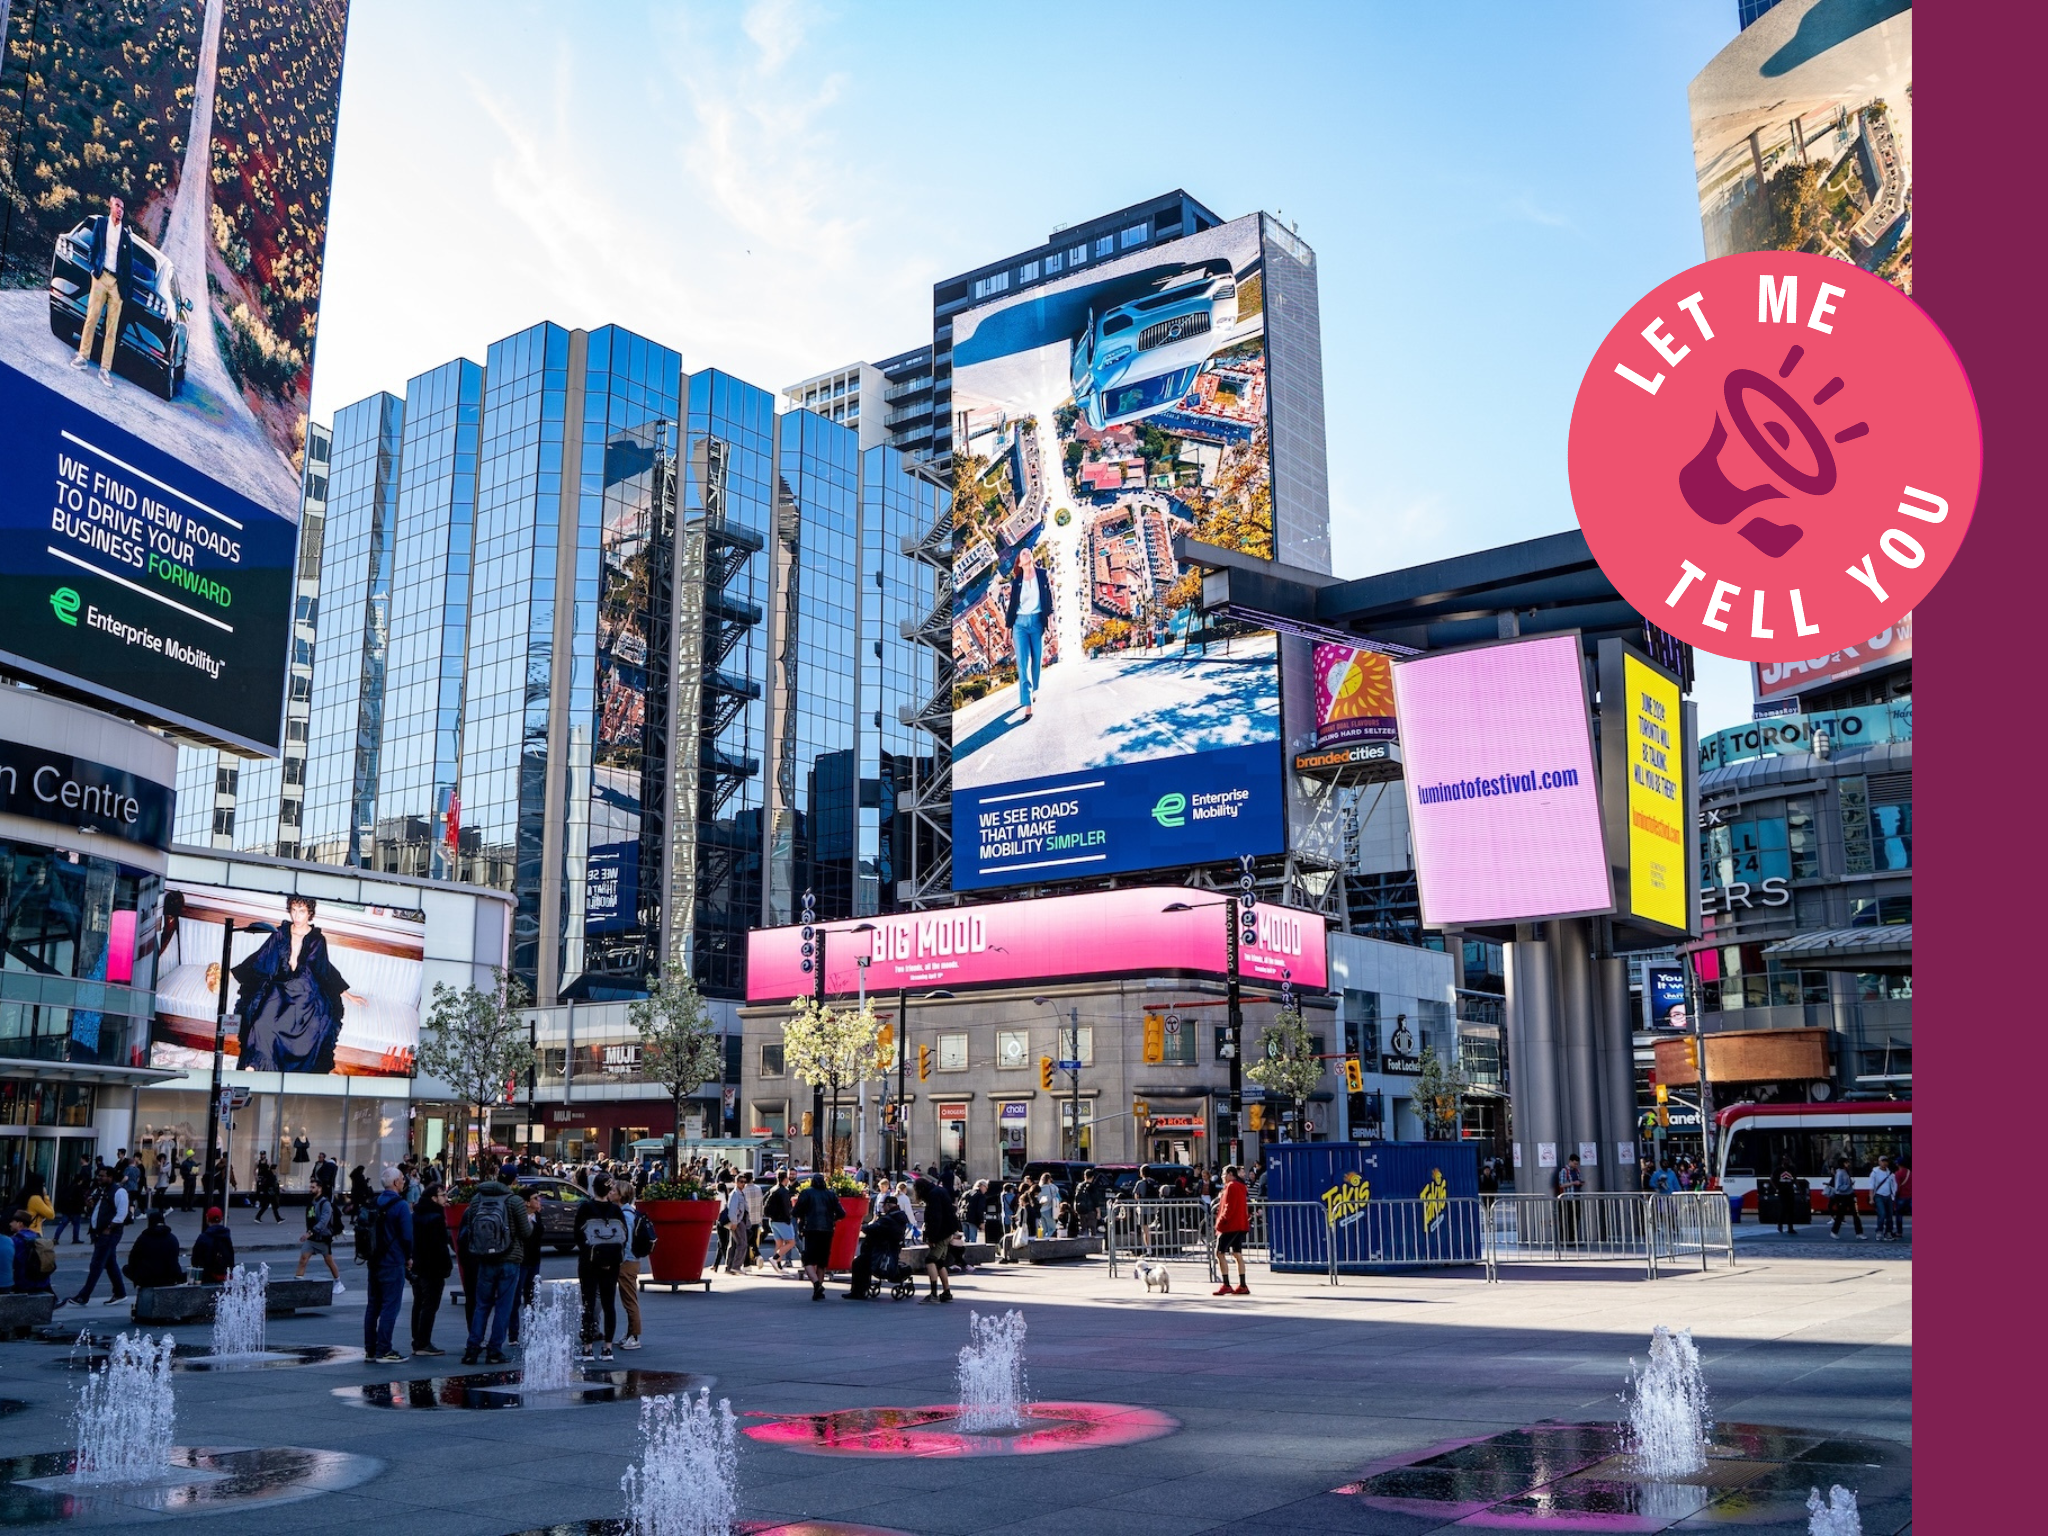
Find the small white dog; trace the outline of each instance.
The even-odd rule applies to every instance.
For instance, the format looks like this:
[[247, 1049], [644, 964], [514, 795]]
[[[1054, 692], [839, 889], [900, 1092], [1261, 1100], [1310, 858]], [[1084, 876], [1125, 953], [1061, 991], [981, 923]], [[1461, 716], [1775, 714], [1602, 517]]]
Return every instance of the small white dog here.
[[1137, 1264], [1134, 1268], [1134, 1272], [1149, 1292], [1154, 1290], [1170, 1294], [1170, 1275], [1164, 1266], [1145, 1261]]

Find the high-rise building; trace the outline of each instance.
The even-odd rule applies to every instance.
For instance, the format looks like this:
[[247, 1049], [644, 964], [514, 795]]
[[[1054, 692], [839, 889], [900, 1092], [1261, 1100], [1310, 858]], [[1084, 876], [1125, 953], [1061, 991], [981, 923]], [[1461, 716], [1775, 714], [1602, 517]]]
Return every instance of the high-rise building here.
[[782, 393], [790, 409], [808, 409], [832, 421], [858, 429], [861, 450], [886, 445], [920, 462], [931, 457], [933, 424], [932, 401], [933, 386], [932, 347], [924, 345], [871, 364], [859, 361], [786, 387]]
[[880, 407], [885, 386], [880, 370], [865, 362], [857, 362], [787, 387], [782, 392], [789, 408], [811, 410], [823, 418], [857, 430], [862, 450], [880, 445], [887, 440]]
[[1780, 0], [1737, 0], [1739, 29], [1746, 29], [1778, 4]]
[[892, 911], [922, 857], [911, 802], [935, 764], [912, 717], [935, 696], [935, 656], [910, 633], [935, 608], [934, 572], [905, 548], [946, 518], [947, 495], [889, 447], [862, 448], [859, 425], [804, 408], [777, 415], [772, 393], [712, 369], [686, 375], [678, 353], [613, 326], [584, 333], [545, 323], [493, 344], [482, 365], [459, 358], [338, 412], [331, 438], [318, 434], [308, 473], [294, 695], [300, 753], [281, 768], [186, 748], [179, 773], [191, 788], [179, 832], [190, 841], [275, 851], [385, 873], [466, 881], [514, 898], [512, 965], [543, 1001], [634, 996], [661, 966], [683, 966], [715, 998], [741, 994], [747, 930], [791, 917], [809, 890], [821, 916]]

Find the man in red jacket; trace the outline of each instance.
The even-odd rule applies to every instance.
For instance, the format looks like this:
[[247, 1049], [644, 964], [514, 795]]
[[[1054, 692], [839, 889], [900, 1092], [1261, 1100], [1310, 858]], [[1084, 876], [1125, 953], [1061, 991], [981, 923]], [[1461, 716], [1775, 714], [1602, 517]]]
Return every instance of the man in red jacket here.
[[[1224, 1181], [1216, 1208], [1217, 1259], [1221, 1283], [1214, 1295], [1249, 1295], [1243, 1251], [1250, 1223], [1247, 1187], [1235, 1165], [1224, 1168]], [[1234, 1289], [1229, 1280], [1229, 1260], [1234, 1254], [1237, 1260], [1238, 1280]]]

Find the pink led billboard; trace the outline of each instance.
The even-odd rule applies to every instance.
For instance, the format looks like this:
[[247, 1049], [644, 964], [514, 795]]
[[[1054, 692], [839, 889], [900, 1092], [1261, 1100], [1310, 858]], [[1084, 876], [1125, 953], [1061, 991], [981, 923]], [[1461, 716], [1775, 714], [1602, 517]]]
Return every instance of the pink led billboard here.
[[[1224, 976], [1226, 967], [1226, 919], [1222, 893], [1173, 886], [1124, 889], [816, 925], [825, 935], [827, 993], [853, 995], [858, 987], [858, 959], [870, 956], [866, 985], [870, 995], [905, 988], [981, 986], [1135, 975]], [[1257, 911], [1259, 942], [1242, 950], [1239, 967], [1245, 980], [1276, 983], [1285, 978], [1301, 989], [1325, 989], [1328, 978], [1324, 919], [1315, 913], [1260, 902]], [[785, 1002], [813, 991], [813, 977], [801, 970], [801, 929], [795, 926], [756, 930], [749, 937], [747, 995], [749, 1002]]]
[[1575, 633], [1487, 646], [1401, 661], [1394, 667], [1394, 688], [1404, 754], [1406, 788], [1424, 924], [1451, 927], [1613, 911], [1579, 637]]

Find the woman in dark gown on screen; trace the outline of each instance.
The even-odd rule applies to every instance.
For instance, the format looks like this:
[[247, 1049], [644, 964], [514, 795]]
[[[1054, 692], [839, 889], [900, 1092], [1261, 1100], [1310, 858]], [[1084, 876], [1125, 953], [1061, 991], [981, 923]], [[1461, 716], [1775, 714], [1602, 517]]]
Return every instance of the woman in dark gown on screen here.
[[288, 924], [272, 934], [254, 954], [233, 969], [242, 997], [239, 1069], [296, 1073], [332, 1073], [335, 1069], [335, 1054], [344, 1015], [344, 1001], [363, 1003], [330, 962], [325, 934], [312, 923], [316, 903], [309, 897], [293, 895], [287, 903]]

